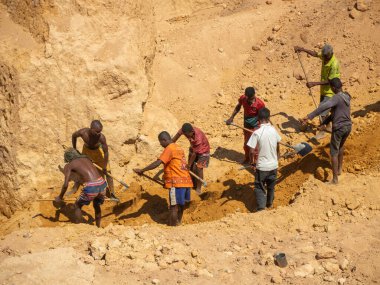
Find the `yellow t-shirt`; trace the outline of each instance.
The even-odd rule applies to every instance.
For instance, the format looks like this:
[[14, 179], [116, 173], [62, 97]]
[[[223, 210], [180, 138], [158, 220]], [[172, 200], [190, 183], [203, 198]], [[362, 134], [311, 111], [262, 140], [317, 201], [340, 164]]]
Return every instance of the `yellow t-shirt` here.
[[193, 185], [189, 172], [186, 167], [186, 163], [185, 154], [183, 150], [175, 143], [171, 143], [166, 147], [162, 153], [159, 158], [164, 164], [164, 172], [165, 188], [169, 188], [174, 187], [178, 188], [185, 187], [192, 187]]
[[[317, 55], [320, 57], [322, 61], [321, 74], [321, 81], [326, 81], [330, 80], [334, 78], [340, 78], [340, 67], [339, 63], [334, 54], [331, 58], [327, 63], [324, 62], [322, 54]], [[334, 93], [331, 88], [330, 85], [321, 85], [320, 88], [320, 94], [324, 96], [330, 97], [334, 96]]]

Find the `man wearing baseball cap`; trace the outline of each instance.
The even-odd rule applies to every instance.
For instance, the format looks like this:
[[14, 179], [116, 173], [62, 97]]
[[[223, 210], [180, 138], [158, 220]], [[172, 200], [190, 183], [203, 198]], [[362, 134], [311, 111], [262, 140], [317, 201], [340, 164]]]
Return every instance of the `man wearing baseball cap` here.
[[[329, 81], [335, 78], [340, 78], [340, 67], [339, 62], [335, 56], [333, 50], [332, 46], [328, 44], [325, 44], [319, 53], [316, 51], [306, 49], [302, 47], [296, 46], [294, 48], [295, 52], [304, 52], [314, 57], [318, 57], [322, 60], [321, 73], [321, 77], [320, 81], [314, 82], [307, 82], [307, 87], [310, 88], [320, 85], [320, 103], [323, 103], [331, 99], [334, 95], [334, 93], [330, 86]], [[330, 110], [327, 110], [321, 114], [322, 120], [326, 118]]]

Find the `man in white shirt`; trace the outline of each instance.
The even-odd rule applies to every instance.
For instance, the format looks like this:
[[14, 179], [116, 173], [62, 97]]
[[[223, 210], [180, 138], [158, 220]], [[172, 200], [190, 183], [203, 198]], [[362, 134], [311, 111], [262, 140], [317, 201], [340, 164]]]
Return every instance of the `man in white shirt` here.
[[279, 142], [281, 138], [273, 126], [271, 125], [269, 120], [270, 116], [270, 112], [268, 108], [259, 109], [258, 117], [260, 124], [260, 128], [253, 132], [247, 144], [250, 148], [251, 159], [251, 163], [253, 163], [253, 158], [254, 150], [258, 145], [258, 158], [257, 163], [253, 166], [256, 168], [255, 175], [254, 190], [257, 203], [257, 211], [263, 210], [272, 206], [274, 198], [274, 189], [276, 184], [278, 163], [279, 151]]

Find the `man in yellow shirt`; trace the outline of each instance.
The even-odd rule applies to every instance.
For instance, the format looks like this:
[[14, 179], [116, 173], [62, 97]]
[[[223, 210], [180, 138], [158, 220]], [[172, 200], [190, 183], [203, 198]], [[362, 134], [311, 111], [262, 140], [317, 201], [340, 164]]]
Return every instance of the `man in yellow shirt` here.
[[[296, 46], [294, 48], [295, 52], [304, 52], [314, 57], [318, 57], [322, 60], [321, 73], [321, 77], [320, 81], [316, 82], [307, 82], [307, 87], [310, 88], [320, 85], [320, 103], [325, 102], [331, 99], [334, 95], [334, 93], [330, 86], [329, 81], [335, 78], [340, 78], [340, 67], [339, 62], [333, 53], [333, 49], [331, 45], [325, 44], [322, 49], [320, 54], [316, 51], [306, 49], [302, 47]], [[326, 110], [325, 112], [321, 114], [323, 120], [328, 114], [330, 110]]]

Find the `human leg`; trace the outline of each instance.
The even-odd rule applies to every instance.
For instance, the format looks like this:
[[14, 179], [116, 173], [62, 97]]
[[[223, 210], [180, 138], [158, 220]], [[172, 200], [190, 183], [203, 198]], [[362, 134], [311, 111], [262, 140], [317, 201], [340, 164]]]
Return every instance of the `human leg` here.
[[245, 130], [243, 131], [244, 135], [244, 146], [243, 146], [245, 158], [244, 159], [243, 164], [248, 164], [250, 160], [250, 156], [249, 155], [250, 149], [247, 145], [248, 142], [252, 134], [251, 132]]
[[276, 183], [277, 175], [277, 169], [270, 171], [267, 177], [265, 182], [267, 186], [267, 194], [266, 207], [268, 208], [272, 207], [274, 198], [275, 187]]
[[81, 209], [83, 205], [83, 203], [82, 205], [78, 199], [75, 203], [75, 223], [77, 224], [82, 222], [83, 220], [82, 212]]
[[267, 200], [266, 196], [266, 192], [264, 188], [263, 182], [265, 179], [265, 172], [257, 169], [255, 173], [254, 190], [255, 195], [256, 199], [257, 207], [257, 211], [260, 211], [265, 209], [266, 205], [266, 200]]
[[101, 209], [100, 204], [99, 204], [94, 201], [93, 204], [93, 205], [95, 212], [95, 222], [97, 227], [100, 227], [101, 219]]
[[172, 206], [170, 206], [169, 213], [169, 220], [168, 225], [171, 226], [177, 226], [178, 222], [178, 206], [176, 205]]
[[346, 128], [345, 126], [345, 132], [340, 143], [340, 145], [338, 157], [338, 175], [341, 175], [342, 171], [343, 163], [344, 149], [344, 145], [351, 131], [351, 126], [347, 126]]

